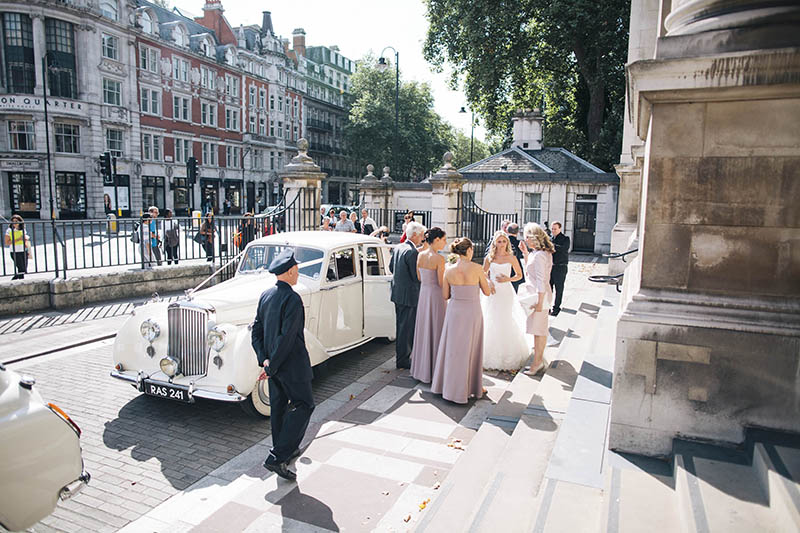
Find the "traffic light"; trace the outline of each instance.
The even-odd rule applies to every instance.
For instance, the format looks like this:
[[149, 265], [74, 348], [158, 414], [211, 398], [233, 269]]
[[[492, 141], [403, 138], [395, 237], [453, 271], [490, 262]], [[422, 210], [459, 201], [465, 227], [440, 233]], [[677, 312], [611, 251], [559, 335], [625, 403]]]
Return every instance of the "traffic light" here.
[[111, 179], [113, 175], [112, 172], [112, 157], [110, 152], [106, 151], [101, 154], [100, 159], [100, 172], [103, 177], [107, 179]]
[[196, 183], [198, 167], [197, 163], [197, 159], [194, 157], [189, 157], [187, 161], [187, 176], [189, 184], [193, 185]]

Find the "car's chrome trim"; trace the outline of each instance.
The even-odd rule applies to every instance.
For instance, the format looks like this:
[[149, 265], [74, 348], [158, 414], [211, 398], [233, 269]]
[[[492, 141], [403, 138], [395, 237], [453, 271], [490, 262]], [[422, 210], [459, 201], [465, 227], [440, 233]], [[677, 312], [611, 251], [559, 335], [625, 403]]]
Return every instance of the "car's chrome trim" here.
[[82, 491], [85, 486], [89, 483], [91, 476], [89, 473], [83, 470], [79, 478], [65, 486], [59, 491], [59, 498], [63, 501], [69, 499]]
[[[196, 398], [208, 399], [217, 401], [232, 402], [240, 402], [245, 400], [247, 397], [238, 393], [231, 394], [197, 389], [195, 383], [190, 383], [188, 393], [189, 397], [192, 401]], [[136, 377], [124, 374], [114, 370], [111, 373], [111, 377], [137, 384], [140, 380]], [[171, 386], [177, 386], [166, 381], [148, 378], [149, 382]]]

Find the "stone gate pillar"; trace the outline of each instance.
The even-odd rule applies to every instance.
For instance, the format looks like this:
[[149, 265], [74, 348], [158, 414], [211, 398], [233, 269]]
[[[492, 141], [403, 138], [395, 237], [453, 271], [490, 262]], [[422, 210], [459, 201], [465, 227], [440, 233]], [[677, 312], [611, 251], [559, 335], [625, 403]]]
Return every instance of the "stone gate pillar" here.
[[307, 154], [308, 148], [308, 141], [302, 137], [297, 143], [299, 153], [278, 174], [282, 181], [286, 196], [285, 231], [315, 230], [319, 228], [321, 219], [320, 209], [321, 205], [321, 193], [323, 180], [327, 177]]
[[[364, 197], [364, 207], [370, 210], [385, 210], [391, 208], [392, 182], [391, 178], [387, 180], [383, 179], [379, 180], [374, 174], [374, 166], [370, 164], [366, 167], [367, 173], [362, 179], [359, 184], [360, 189]], [[378, 223], [382, 222], [376, 220]]]
[[443, 166], [429, 180], [432, 186], [431, 227], [440, 227], [446, 232], [448, 241], [460, 236], [459, 218], [460, 200], [463, 185], [465, 181], [463, 177], [452, 164], [453, 154], [448, 151], [443, 155]]
[[609, 444], [614, 450], [669, 456], [675, 436], [741, 444], [748, 426], [800, 432], [800, 166], [800, 3], [723, 0], [674, 0], [664, 20], [666, 34], [657, 40], [654, 58], [628, 64], [628, 102], [636, 136], [645, 142], [638, 213], [639, 256], [625, 272], [625, 289], [617, 331]]

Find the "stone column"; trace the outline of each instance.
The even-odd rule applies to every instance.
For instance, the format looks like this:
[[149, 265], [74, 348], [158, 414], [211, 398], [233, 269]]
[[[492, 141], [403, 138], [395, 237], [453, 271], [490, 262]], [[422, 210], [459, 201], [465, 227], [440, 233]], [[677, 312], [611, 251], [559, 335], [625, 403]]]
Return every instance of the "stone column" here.
[[626, 271], [626, 286], [617, 331], [609, 446], [620, 451], [669, 456], [675, 436], [741, 444], [748, 426], [800, 432], [800, 223], [797, 200], [800, 195], [800, 66], [800, 6], [795, 2], [685, 0], [673, 2], [673, 11], [666, 17], [667, 35], [658, 39], [656, 58], [628, 64], [630, 113], [637, 136], [645, 142], [638, 216], [639, 256]]
[[429, 180], [432, 186], [431, 227], [439, 227], [444, 230], [449, 240], [460, 236], [461, 230], [459, 223], [460, 215], [459, 210], [461, 206], [460, 198], [465, 180], [452, 164], [453, 154], [448, 151], [443, 155], [443, 166]]
[[321, 190], [323, 182], [328, 175], [320, 171], [320, 167], [316, 165], [308, 154], [308, 141], [302, 137], [297, 143], [299, 152], [283, 170], [278, 173], [282, 181], [286, 195], [286, 231], [317, 230], [320, 225]]

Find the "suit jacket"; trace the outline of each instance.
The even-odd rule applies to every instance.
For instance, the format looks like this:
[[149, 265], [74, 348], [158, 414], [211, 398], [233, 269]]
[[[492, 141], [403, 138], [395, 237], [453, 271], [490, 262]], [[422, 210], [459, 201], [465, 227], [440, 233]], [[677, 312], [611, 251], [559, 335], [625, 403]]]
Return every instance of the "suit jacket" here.
[[251, 341], [261, 367], [265, 360], [269, 361], [268, 375], [289, 382], [299, 382], [310, 381], [313, 377], [309, 355], [307, 351], [304, 336], [304, 326], [305, 318], [301, 296], [294, 291], [290, 285], [280, 280], [276, 285], [262, 293], [251, 333]]
[[568, 263], [568, 257], [570, 246], [570, 238], [568, 237], [562, 232], [552, 240], [556, 251], [553, 254], [553, 264], [557, 265], [566, 264]]
[[517, 258], [520, 264], [520, 267], [524, 270], [523, 254], [519, 246], [520, 242], [516, 235], [509, 235], [508, 237], [512, 250], [513, 255]]
[[391, 284], [391, 301], [398, 305], [403, 305], [412, 307], [416, 307], [418, 303], [420, 284], [416, 271], [418, 252], [412, 241], [406, 241], [395, 248], [390, 264], [390, 268], [393, 274], [393, 278]]

